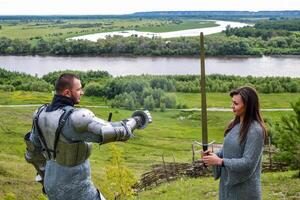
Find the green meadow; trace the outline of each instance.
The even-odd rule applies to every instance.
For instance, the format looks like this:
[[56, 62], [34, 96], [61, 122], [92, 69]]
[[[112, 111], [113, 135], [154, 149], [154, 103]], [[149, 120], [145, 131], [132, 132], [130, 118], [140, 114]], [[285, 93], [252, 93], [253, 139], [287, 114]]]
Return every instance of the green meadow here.
[[[158, 111], [152, 111], [153, 123], [144, 130], [136, 130], [134, 138], [124, 143], [120, 142], [114, 143], [123, 153], [124, 163], [138, 179], [141, 174], [151, 169], [151, 165], [162, 163], [162, 154], [166, 161], [172, 162], [174, 157], [177, 162], [191, 162], [192, 158], [191, 145], [194, 140], [201, 140], [200, 111], [175, 110]], [[40, 185], [34, 181], [35, 173], [33, 167], [25, 162], [24, 157], [25, 145], [22, 138], [31, 128], [32, 115], [38, 105], [27, 107], [0, 107], [0, 199], [44, 199]], [[163, 184], [158, 187], [138, 193], [133, 199], [159, 199], [163, 200], [174, 199], [217, 199], [218, 191], [218, 181], [214, 181], [212, 177], [195, 179], [183, 178], [169, 183]], [[262, 175], [262, 181], [263, 199], [300, 199], [300, 194], [299, 186], [300, 180], [293, 178], [295, 171], [267, 173]], [[110, 164], [111, 159], [110, 144], [102, 145], [94, 144], [90, 159], [92, 170], [92, 178], [96, 186], [110, 199], [111, 195], [107, 191], [106, 166]], [[7, 92], [0, 92], [0, 105], [43, 104], [51, 101], [52, 94], [16, 91], [11, 93]], [[218, 143], [222, 143], [224, 129], [233, 116], [231, 112], [208, 112], [208, 123], [209, 141], [214, 140]], [[260, 95], [263, 108], [289, 108], [290, 102], [297, 99], [300, 95], [282, 94]], [[99, 118], [107, 119], [109, 112], [113, 112], [113, 121], [129, 117], [133, 111], [120, 109], [89, 107]], [[208, 107], [229, 107], [231, 103], [228, 94], [222, 93], [208, 93]], [[186, 104], [189, 108], [200, 107], [200, 95], [176, 93], [177, 101]], [[109, 105], [106, 100], [94, 97], [83, 97], [80, 105], [84, 107], [94, 105]], [[271, 112], [263, 112], [263, 116], [273, 123], [278, 122], [282, 116], [286, 115], [291, 111], [275, 111]]]
[[[265, 109], [276, 108], [290, 108], [291, 104], [290, 103], [298, 100], [300, 96], [298, 93], [276, 93], [266, 94], [260, 93], [262, 94], [259, 94], [261, 108]], [[231, 98], [228, 93], [208, 93], [207, 96], [207, 106], [210, 107], [219, 107], [230, 108], [231, 106]], [[186, 105], [190, 108], [200, 108], [201, 106], [201, 95], [196, 93], [173, 93], [176, 97], [177, 103], [181, 104]]]
[[[36, 104], [42, 104], [50, 102], [52, 98], [53, 94], [51, 93], [36, 92], [20, 91], [15, 91], [13, 92], [4, 92], [0, 93], [0, 105], [13, 105]], [[267, 109], [274, 108], [291, 108], [291, 102], [297, 101], [300, 97], [298, 93], [272, 93], [270, 94], [259, 94], [261, 108]], [[178, 93], [169, 93], [176, 97], [176, 103], [179, 104], [185, 105], [189, 108], [201, 108], [201, 98], [200, 93]], [[231, 98], [228, 93], [207, 93], [207, 106], [212, 107], [231, 108]], [[90, 106], [95, 105], [93, 106], [105, 105], [108, 103], [105, 99], [97, 97], [89, 96], [82, 96], [80, 106], [88, 105]]]

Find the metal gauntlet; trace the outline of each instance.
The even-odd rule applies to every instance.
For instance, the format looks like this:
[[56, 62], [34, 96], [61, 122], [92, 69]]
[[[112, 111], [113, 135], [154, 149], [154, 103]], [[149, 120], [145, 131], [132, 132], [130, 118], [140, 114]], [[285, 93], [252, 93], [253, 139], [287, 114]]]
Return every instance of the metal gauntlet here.
[[26, 145], [27, 148], [26, 149], [25, 158], [27, 162], [32, 164], [35, 168], [36, 169], [38, 174], [43, 178], [45, 173], [45, 170], [46, 160], [42, 152], [37, 151], [37, 150], [32, 142], [31, 143], [30, 136], [31, 132], [30, 132], [26, 134], [24, 138]]

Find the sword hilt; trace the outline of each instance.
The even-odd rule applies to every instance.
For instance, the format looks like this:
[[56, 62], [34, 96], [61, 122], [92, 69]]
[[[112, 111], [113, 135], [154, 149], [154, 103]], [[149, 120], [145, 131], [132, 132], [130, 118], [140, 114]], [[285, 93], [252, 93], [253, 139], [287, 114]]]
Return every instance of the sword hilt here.
[[[214, 139], [213, 141], [207, 144], [204, 144], [200, 142], [196, 141], [193, 142], [194, 145], [202, 146], [204, 153], [207, 149], [208, 151], [208, 147], [213, 145], [215, 143]], [[203, 163], [204, 167], [208, 167], [204, 164], [206, 163]]]

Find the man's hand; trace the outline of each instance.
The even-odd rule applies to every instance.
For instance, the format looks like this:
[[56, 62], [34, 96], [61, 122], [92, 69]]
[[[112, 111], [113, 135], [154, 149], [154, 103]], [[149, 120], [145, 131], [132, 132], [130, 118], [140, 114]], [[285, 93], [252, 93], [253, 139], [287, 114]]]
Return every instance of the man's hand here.
[[137, 110], [139, 111], [135, 111], [132, 115], [133, 116], [131, 117], [135, 119], [137, 123], [137, 127], [135, 128], [139, 129], [143, 129], [146, 128], [149, 123], [152, 123], [152, 117], [149, 111], [147, 110], [141, 111], [143, 110]]

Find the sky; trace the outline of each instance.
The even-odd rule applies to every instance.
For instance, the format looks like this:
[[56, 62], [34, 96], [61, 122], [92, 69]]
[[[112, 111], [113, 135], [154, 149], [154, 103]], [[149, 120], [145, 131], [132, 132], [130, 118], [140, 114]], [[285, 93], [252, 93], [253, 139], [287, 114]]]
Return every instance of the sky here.
[[97, 14], [101, 15], [112, 14], [127, 14], [144, 11], [172, 11], [203, 10], [236, 10], [247, 11], [278, 10], [300, 10], [300, 0], [0, 0], [0, 15], [88, 15]]

